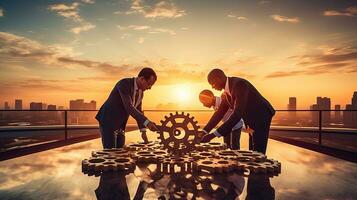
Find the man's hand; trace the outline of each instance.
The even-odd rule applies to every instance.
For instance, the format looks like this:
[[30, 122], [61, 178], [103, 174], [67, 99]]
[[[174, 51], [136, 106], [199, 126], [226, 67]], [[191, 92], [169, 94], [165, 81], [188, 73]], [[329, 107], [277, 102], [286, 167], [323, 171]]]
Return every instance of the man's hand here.
[[249, 134], [250, 135], [252, 136], [254, 132], [253, 128], [252, 130], [248, 125], [246, 130]]
[[159, 130], [156, 125], [155, 123], [150, 121], [147, 125], [147, 128], [149, 128], [149, 130], [153, 131], [157, 132], [155, 131], [159, 131]]
[[149, 143], [149, 141], [146, 134], [146, 131], [141, 131], [141, 136], [144, 142], [145, 143]]
[[209, 134], [208, 134], [204, 136], [203, 137], [201, 141], [201, 143], [207, 143], [211, 141], [212, 139], [216, 137], [215, 134], [211, 133]]

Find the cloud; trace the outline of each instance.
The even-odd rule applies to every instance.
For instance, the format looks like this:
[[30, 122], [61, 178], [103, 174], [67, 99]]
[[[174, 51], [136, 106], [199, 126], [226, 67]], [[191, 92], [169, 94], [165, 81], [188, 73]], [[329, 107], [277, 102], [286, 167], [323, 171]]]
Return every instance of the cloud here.
[[129, 30], [140, 31], [147, 30], [149, 34], [150, 32], [151, 34], [160, 33], [167, 33], [171, 35], [176, 35], [176, 32], [172, 30], [163, 28], [154, 28], [150, 26], [142, 25], [136, 25], [122, 26], [118, 25], [117, 27], [121, 30]]
[[[95, 28], [96, 26], [82, 19], [79, 14], [79, 5], [81, 5], [77, 2], [75, 2], [71, 4], [56, 4], [50, 5], [48, 9], [55, 12], [59, 15], [73, 20], [76, 22], [80, 22], [80, 24], [75, 27], [71, 28], [69, 31], [75, 34], [80, 34], [81, 32], [85, 32]], [[96, 2], [93, 0], [82, 0], [83, 3], [92, 4]]]
[[228, 18], [232, 18], [240, 20], [247, 20], [249, 19], [243, 16], [237, 16], [232, 14], [228, 14], [227, 16]]
[[95, 0], [80, 0], [84, 3], [90, 4], [94, 4], [95, 2]]
[[357, 15], [357, 6], [351, 6], [353, 7], [349, 7], [342, 11], [331, 10], [327, 10], [323, 12], [323, 15], [326, 16], [343, 16], [356, 17]]
[[299, 23], [300, 21], [301, 20], [297, 17], [291, 18], [285, 16], [279, 15], [271, 15], [271, 17], [275, 20], [279, 22], [284, 22], [295, 23]]
[[353, 73], [357, 72], [357, 45], [353, 42], [349, 44], [346, 44], [342, 47], [330, 48], [332, 47], [317, 48], [320, 49], [320, 53], [317, 53], [299, 56], [292, 56], [288, 58], [296, 62], [295, 66], [300, 69], [291, 71], [280, 71], [274, 72], [266, 76], [266, 78], [272, 78], [292, 76], [303, 75], [315, 75], [327, 73], [336, 73], [337, 71], [343, 73]]
[[75, 2], [73, 3], [68, 5], [64, 4], [54, 4], [49, 6], [49, 10], [54, 11], [59, 15], [64, 17], [67, 18], [73, 19], [75, 21], [82, 21], [82, 20], [78, 13], [79, 10], [78, 9], [79, 3]]
[[3, 17], [4, 15], [4, 11], [1, 7], [0, 9], [0, 17]]
[[241, 16], [237, 17], [238, 20], [248, 20], [248, 18]]
[[[160, 1], [156, 3], [156, 4], [152, 6], [148, 5], [144, 5], [143, 1], [141, 0], [133, 0], [129, 11], [125, 12], [125, 14], [140, 14], [144, 15], [145, 18], [177, 18], [186, 15], [185, 10], [182, 10], [176, 7], [176, 6], [173, 2], [169, 1]], [[121, 14], [121, 12], [118, 13]]]
[[138, 43], [142, 44], [145, 40], [143, 37], [141, 37], [138, 39]]
[[85, 32], [90, 30], [96, 27], [95, 25], [88, 23], [84, 24], [83, 24], [77, 27], [76, 27], [73, 28], [69, 31], [76, 34], [79, 34], [84, 31]]
[[118, 25], [117, 27], [121, 30], [146, 30], [151, 28], [150, 26], [142, 25], [132, 25], [126, 26], [128, 27]]

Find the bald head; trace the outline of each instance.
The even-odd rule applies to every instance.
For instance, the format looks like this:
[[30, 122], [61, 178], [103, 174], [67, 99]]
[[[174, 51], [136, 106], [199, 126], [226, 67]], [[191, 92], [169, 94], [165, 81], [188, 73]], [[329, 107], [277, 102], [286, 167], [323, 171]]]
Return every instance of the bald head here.
[[207, 79], [209, 83], [212, 87], [212, 88], [220, 91], [220, 90], [224, 89], [227, 77], [224, 72], [220, 69], [217, 68], [210, 71], [207, 77]]
[[212, 91], [206, 89], [206, 90], [201, 91], [199, 95], [199, 99], [202, 104], [206, 107], [210, 108], [210, 107], [214, 106], [215, 102], [215, 97]]

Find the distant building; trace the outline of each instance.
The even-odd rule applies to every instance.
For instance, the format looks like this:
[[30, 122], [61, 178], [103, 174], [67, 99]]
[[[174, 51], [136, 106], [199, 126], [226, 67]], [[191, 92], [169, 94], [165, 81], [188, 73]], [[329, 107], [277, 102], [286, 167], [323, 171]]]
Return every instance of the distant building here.
[[335, 105], [335, 108], [334, 119], [336, 123], [340, 123], [342, 121], [342, 117], [341, 113], [340, 109], [341, 111], [341, 105], [337, 105], [339, 104]]
[[10, 107], [8, 102], [4, 102], [4, 110], [10, 110]]
[[71, 100], [70, 103], [70, 110], [95, 110], [96, 108], [96, 101], [92, 100], [91, 102], [87, 103], [84, 102], [84, 99], [79, 99], [75, 100]]
[[30, 105], [30, 110], [46, 110], [46, 104], [39, 102], [31, 102]]
[[289, 97], [289, 102], [288, 107], [287, 105], [288, 110], [296, 110], [297, 108], [297, 101], [296, 97]]
[[345, 111], [343, 113], [343, 120], [344, 126], [357, 128], [357, 111], [347, 111], [350, 110], [357, 110], [357, 91], [355, 91], [352, 97], [351, 104], [347, 104], [346, 107]]
[[[322, 123], [325, 124], [329, 124], [331, 121], [331, 113], [329, 110], [331, 110], [331, 99], [326, 97], [317, 97], [317, 103], [310, 106], [310, 110], [326, 110], [328, 111], [322, 111]], [[318, 123], [319, 119], [319, 115], [317, 111], [314, 111], [312, 116], [312, 120], [314, 124]]]
[[343, 111], [343, 122], [344, 126], [348, 127], [352, 127], [353, 123], [353, 111], [349, 111], [347, 110], [352, 110], [352, 106], [351, 104], [347, 104], [346, 106], [346, 110], [345, 108], [346, 111]]
[[15, 110], [22, 110], [23, 109], [22, 106], [22, 99], [15, 99]]
[[[79, 99], [75, 100], [71, 100], [70, 103], [70, 110], [96, 110], [96, 101], [93, 100], [88, 103], [84, 102], [84, 99]], [[72, 111], [69, 118], [70, 122], [75, 124], [79, 124], [82, 122], [87, 122], [94, 119], [94, 117], [90, 115], [94, 113], [88, 112]]]
[[50, 105], [52, 104], [48, 105], [47, 110], [56, 110], [56, 105]]

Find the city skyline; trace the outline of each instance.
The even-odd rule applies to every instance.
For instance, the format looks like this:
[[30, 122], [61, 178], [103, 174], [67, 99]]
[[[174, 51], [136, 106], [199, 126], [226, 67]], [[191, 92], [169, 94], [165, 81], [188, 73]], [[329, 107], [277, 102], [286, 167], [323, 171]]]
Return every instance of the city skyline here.
[[204, 107], [198, 101], [198, 93], [204, 89], [211, 89], [206, 79], [207, 73], [214, 67], [222, 68], [229, 76], [239, 76], [247, 79], [278, 109], [285, 108], [287, 97], [296, 96], [299, 100], [298, 108], [307, 108], [314, 99], [316, 94], [329, 97], [343, 106], [349, 102], [350, 92], [357, 90], [356, 73], [357, 47], [355, 37], [357, 33], [357, 4], [353, 1], [318, 0], [314, 1], [230, 1], [207, 1], [203, 4], [191, 1], [148, 1], [142, 0], [122, 1], [110, 0], [106, 1], [84, 0], [47, 2], [43, 1], [24, 1], [2, 0], [0, 4], [0, 89], [2, 93], [0, 100], [1, 105], [20, 96], [25, 100], [51, 102], [57, 105], [65, 105], [69, 99], [74, 99], [79, 96], [85, 99], [97, 99], [98, 105], [102, 104], [117, 81], [125, 77], [134, 77], [144, 65], [152, 67], [157, 71], [158, 79], [152, 90], [146, 92], [143, 104], [145, 108], [185, 108], [200, 109]]
[[[350, 100], [350, 103], [345, 104], [332, 104], [331, 98], [327, 97], [317, 96], [316, 99], [316, 104], [311, 104], [308, 108], [304, 108], [303, 110], [307, 109], [314, 110], [332, 110], [357, 109], [357, 91], [354, 91]], [[68, 107], [66, 104], [65, 106], [61, 105], [48, 104], [48, 106], [55, 106], [60, 107], [63, 109], [70, 109], [79, 110], [83, 107], [86, 107], [87, 110], [93, 110], [97, 109], [97, 101], [92, 99], [89, 103], [85, 103], [83, 99], [78, 98], [75, 100], [69, 100]], [[16, 110], [22, 110], [18, 108], [31, 109], [30, 103], [41, 103], [47, 106], [47, 102], [43, 101], [36, 102], [30, 101], [29, 106], [22, 106], [23, 99], [18, 98], [14, 100], [13, 108]], [[298, 110], [298, 97], [289, 97], [287, 106], [284, 108], [287, 110]], [[10, 101], [5, 101], [3, 105], [0, 106], [0, 109], [6, 110], [6, 106], [8, 106], [8, 109], [12, 109]], [[90, 105], [94, 103], [94, 107]], [[89, 105], [81, 106], [85, 104], [89, 104]], [[336, 109], [331, 109], [334, 107]], [[284, 110], [283, 108], [279, 110]], [[157, 107], [160, 105], [159, 103]]]

